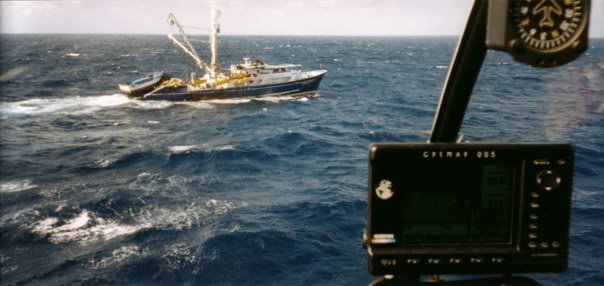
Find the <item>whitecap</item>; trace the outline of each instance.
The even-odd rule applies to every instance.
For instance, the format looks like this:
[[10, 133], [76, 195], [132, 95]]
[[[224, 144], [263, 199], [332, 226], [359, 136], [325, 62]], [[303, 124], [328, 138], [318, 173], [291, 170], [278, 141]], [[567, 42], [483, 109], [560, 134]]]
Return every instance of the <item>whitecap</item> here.
[[234, 202], [223, 200], [210, 199], [201, 204], [193, 203], [177, 208], [146, 208], [135, 211], [131, 210], [128, 214], [135, 223], [125, 224], [102, 218], [93, 212], [84, 209], [78, 214], [66, 219], [55, 217], [48, 217], [35, 221], [29, 225], [30, 232], [38, 236], [46, 238], [49, 242], [56, 244], [73, 243], [86, 244], [98, 241], [110, 240], [121, 236], [130, 235], [144, 229], [175, 230], [189, 229], [195, 225], [201, 224], [202, 220], [212, 216], [223, 215], [237, 208], [247, 207], [247, 202]]
[[100, 258], [102, 259], [90, 259], [89, 263], [92, 269], [102, 269], [107, 268], [111, 266], [119, 264], [124, 261], [131, 258], [140, 256], [145, 255], [148, 249], [142, 249], [135, 245], [126, 245], [128, 246], [123, 246], [117, 249], [113, 250], [111, 256]]
[[47, 198], [61, 198], [62, 196], [62, 191], [58, 189], [44, 189], [39, 192], [39, 194]]
[[170, 152], [175, 154], [186, 153], [193, 151], [197, 151], [210, 152], [219, 151], [232, 150], [236, 148], [232, 145], [213, 146], [209, 146], [206, 144], [202, 144], [204, 145], [180, 145], [170, 146], [168, 149]]
[[436, 69], [446, 69], [449, 67], [446, 65], [436, 65]]
[[173, 270], [181, 269], [191, 267], [193, 267], [193, 273], [195, 274], [200, 270], [199, 261], [202, 257], [210, 260], [214, 260], [217, 256], [214, 250], [211, 256], [206, 257], [203, 252], [201, 246], [195, 247], [191, 247], [187, 245], [182, 243], [178, 243], [170, 247], [161, 257], [161, 258], [165, 260], [165, 265]]
[[69, 57], [78, 57], [81, 55], [78, 53], [67, 53], [69, 54], [65, 54], [64, 56]]
[[54, 217], [49, 217], [43, 220], [34, 223], [31, 227], [32, 233], [47, 238], [50, 242], [55, 244], [64, 243], [77, 242], [83, 244], [101, 240], [109, 240], [117, 237], [134, 233], [140, 230], [151, 227], [151, 224], [147, 223], [136, 225], [127, 225], [119, 224], [113, 221], [97, 217], [95, 214], [83, 209], [81, 213], [70, 219], [64, 220]]
[[193, 226], [200, 223], [205, 218], [215, 215], [223, 215], [237, 208], [247, 207], [247, 202], [233, 202], [222, 200], [210, 199], [203, 204], [191, 203], [188, 205], [183, 207], [166, 209], [168, 208], [150, 209], [144, 210], [137, 214], [135, 220], [143, 224], [148, 224], [157, 229], [163, 229], [180, 230], [189, 229]]
[[5, 256], [1, 254], [0, 255], [0, 273], [1, 275], [5, 275], [9, 273], [13, 272], [19, 268], [19, 266], [17, 265], [10, 265], [10, 263], [9, 262], [13, 260], [11, 257]]
[[115, 160], [107, 159], [100, 159], [95, 162], [96, 165], [102, 168], [106, 168], [110, 166], [115, 162]]
[[240, 226], [239, 224], [235, 224], [229, 228], [224, 229], [224, 231], [229, 232], [231, 233], [240, 231]]
[[169, 147], [169, 151], [176, 154], [188, 152], [192, 150], [196, 149], [199, 147], [196, 145], [179, 145], [175, 146], [171, 146]]
[[148, 172], [144, 172], [139, 174], [138, 173], [137, 178], [143, 178], [152, 176], [152, 174]]
[[232, 145], [223, 145], [225, 146], [220, 146], [208, 149], [206, 150], [209, 151], [220, 151], [229, 150], [233, 150], [236, 148]]
[[115, 126], [126, 125], [130, 123], [129, 121], [117, 121], [112, 124]]
[[31, 189], [37, 187], [37, 185], [32, 184], [32, 180], [19, 180], [17, 181], [11, 181], [0, 184], [0, 193], [12, 193], [19, 192]]

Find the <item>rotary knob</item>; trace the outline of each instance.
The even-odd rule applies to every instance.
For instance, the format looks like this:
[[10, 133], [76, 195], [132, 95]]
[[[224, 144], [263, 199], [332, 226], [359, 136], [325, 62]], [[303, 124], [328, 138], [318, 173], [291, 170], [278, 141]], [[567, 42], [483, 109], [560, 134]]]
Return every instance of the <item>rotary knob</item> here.
[[558, 173], [552, 170], [544, 170], [537, 175], [536, 180], [537, 186], [548, 192], [557, 189], [560, 185], [562, 181], [561, 177]]

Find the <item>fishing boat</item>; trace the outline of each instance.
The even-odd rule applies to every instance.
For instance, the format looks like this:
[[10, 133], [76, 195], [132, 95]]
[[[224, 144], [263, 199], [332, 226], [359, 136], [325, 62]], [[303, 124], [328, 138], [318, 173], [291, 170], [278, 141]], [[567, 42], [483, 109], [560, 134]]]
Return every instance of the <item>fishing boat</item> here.
[[[143, 100], [194, 101], [214, 99], [291, 95], [306, 95], [316, 93], [323, 77], [327, 71], [323, 70], [304, 71], [301, 65], [293, 64], [267, 64], [260, 60], [253, 61], [249, 58], [244, 58], [242, 63], [236, 64], [231, 64], [228, 70], [221, 70], [219, 63], [218, 46], [218, 35], [220, 31], [220, 26], [217, 21], [221, 14], [220, 10], [211, 9], [209, 41], [211, 54], [211, 59], [209, 65], [202, 59], [193, 47], [189, 38], [173, 14], [168, 15], [168, 24], [178, 29], [181, 36], [179, 40], [171, 34], [167, 35], [181, 50], [193, 60], [197, 68], [202, 72], [204, 76], [197, 76], [196, 72], [191, 73], [190, 78], [186, 81], [178, 78], [162, 76], [160, 80], [152, 84], [152, 88], [141, 92], [125, 92], [120, 84], [120, 89], [129, 96], [135, 98]], [[141, 82], [152, 82], [150, 80]]]

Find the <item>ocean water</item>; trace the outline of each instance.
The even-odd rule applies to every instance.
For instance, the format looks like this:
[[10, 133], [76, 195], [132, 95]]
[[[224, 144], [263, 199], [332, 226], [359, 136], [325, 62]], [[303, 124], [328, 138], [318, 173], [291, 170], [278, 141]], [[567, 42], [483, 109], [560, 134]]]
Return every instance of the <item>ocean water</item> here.
[[[364, 251], [359, 240], [366, 221], [367, 147], [371, 142], [426, 142], [456, 38], [304, 37], [224, 37], [220, 42], [223, 63], [239, 62], [242, 57], [260, 58], [270, 63], [299, 63], [306, 69], [328, 69], [318, 93], [307, 97], [271, 97], [258, 100], [240, 99], [189, 103], [141, 102], [117, 94], [117, 83], [158, 69], [186, 78], [193, 64], [163, 36], [95, 35], [1, 35], [0, 80], [0, 284], [42, 285], [113, 284], [167, 285], [365, 285], [373, 279], [366, 271]], [[489, 52], [462, 128], [466, 140], [474, 142], [572, 142], [576, 153], [569, 270], [565, 273], [532, 275], [546, 285], [604, 285], [604, 112], [604, 39], [591, 40], [589, 51], [572, 64], [553, 69], [531, 68], [514, 62], [506, 53]], [[193, 37], [194, 44], [207, 59], [206, 37]]]

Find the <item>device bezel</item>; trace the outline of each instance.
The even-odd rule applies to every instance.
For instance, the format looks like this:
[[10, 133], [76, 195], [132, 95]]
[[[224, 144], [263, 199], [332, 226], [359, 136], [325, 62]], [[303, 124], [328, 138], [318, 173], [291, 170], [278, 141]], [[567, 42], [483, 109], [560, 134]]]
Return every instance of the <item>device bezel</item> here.
[[[561, 229], [566, 229], [566, 239], [563, 243], [566, 249], [560, 249], [557, 257], [541, 257], [527, 250], [525, 246], [527, 239], [526, 221], [527, 215], [523, 213], [527, 204], [528, 188], [531, 184], [531, 178], [526, 177], [528, 161], [517, 156], [510, 161], [513, 165], [513, 177], [512, 204], [513, 208], [509, 234], [510, 240], [504, 243], [494, 242], [476, 243], [388, 245], [371, 244], [371, 238], [373, 231], [373, 201], [377, 199], [372, 189], [368, 193], [368, 220], [366, 238], [366, 245], [368, 252], [369, 271], [374, 274], [393, 274], [397, 273], [414, 274], [425, 274], [444, 273], [458, 274], [491, 273], [548, 272], [559, 272], [566, 269], [568, 261], [568, 222], [562, 224]], [[426, 150], [496, 150], [501, 153], [518, 152], [530, 153], [534, 158], [543, 157], [539, 155], [555, 152], [570, 154], [566, 159], [572, 162], [572, 147], [567, 144], [487, 144], [415, 143], [383, 143], [370, 145], [370, 154], [369, 184], [373, 182], [374, 169], [372, 165], [378, 151], [403, 149]], [[402, 267], [395, 267], [388, 265], [376, 266], [375, 261], [392, 261], [386, 263], [399, 263], [404, 259], [416, 260], [470, 260], [476, 257], [494, 262], [475, 265], [470, 269], [462, 266], [467, 264], [454, 265], [445, 263], [438, 265], [428, 265], [424, 263], [420, 265], [406, 265]], [[567, 185], [572, 189], [572, 177]], [[570, 212], [570, 192], [569, 190], [568, 206]], [[572, 176], [572, 165], [570, 171]]]

